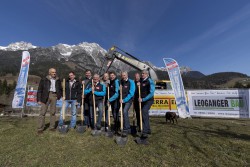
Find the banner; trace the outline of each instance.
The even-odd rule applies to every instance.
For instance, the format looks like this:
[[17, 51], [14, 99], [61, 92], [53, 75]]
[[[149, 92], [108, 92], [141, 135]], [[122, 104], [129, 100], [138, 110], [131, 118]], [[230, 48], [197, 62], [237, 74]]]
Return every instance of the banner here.
[[166, 112], [170, 112], [169, 111], [173, 112], [177, 112], [177, 108], [175, 99], [173, 91], [161, 90], [155, 90], [154, 97], [154, 103], [151, 107], [149, 111], [149, 115], [152, 116], [164, 116]]
[[191, 116], [211, 117], [232, 118], [249, 118], [249, 90], [243, 89], [238, 89], [234, 90], [206, 90], [188, 91], [189, 107]]
[[39, 104], [37, 102], [37, 90], [28, 90], [27, 95], [26, 107], [27, 106], [39, 106]]
[[185, 92], [182, 79], [181, 76], [178, 64], [174, 59], [168, 58], [164, 58], [163, 60], [167, 69], [168, 73], [172, 86], [175, 96], [175, 98], [177, 106], [178, 113], [180, 118], [185, 118], [190, 117], [189, 111], [185, 95]]
[[28, 75], [30, 60], [30, 55], [28, 51], [23, 51], [22, 54], [22, 58], [21, 67], [19, 75], [17, 84], [15, 90], [14, 97], [12, 103], [12, 108], [23, 108], [25, 96], [26, 91], [26, 87], [27, 83]]

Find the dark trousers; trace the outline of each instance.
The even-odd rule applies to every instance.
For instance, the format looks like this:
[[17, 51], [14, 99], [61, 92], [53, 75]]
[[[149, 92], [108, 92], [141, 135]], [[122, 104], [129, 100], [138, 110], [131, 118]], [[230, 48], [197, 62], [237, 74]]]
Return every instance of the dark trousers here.
[[140, 116], [139, 103], [138, 101], [134, 100], [134, 104], [133, 102], [134, 106], [134, 108], [136, 115], [137, 127], [140, 127]]
[[117, 131], [118, 131], [119, 125], [119, 114], [120, 102], [119, 104], [118, 100], [116, 100], [110, 103], [112, 111], [112, 113], [114, 121], [114, 129], [112, 130]]
[[90, 125], [91, 120], [90, 119], [89, 105], [91, 105], [89, 103], [85, 102], [84, 105], [84, 125], [89, 127]]
[[142, 133], [145, 134], [149, 134], [151, 132], [149, 120], [149, 110], [154, 101], [152, 100], [148, 100], [150, 101], [142, 102], [142, 117], [143, 125], [143, 129]]

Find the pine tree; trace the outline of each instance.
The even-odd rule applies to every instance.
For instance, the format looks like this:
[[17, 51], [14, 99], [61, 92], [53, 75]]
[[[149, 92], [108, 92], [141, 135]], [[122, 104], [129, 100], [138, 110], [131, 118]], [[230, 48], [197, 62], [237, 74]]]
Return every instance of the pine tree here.
[[2, 80], [0, 80], [0, 95], [4, 94], [3, 93], [3, 86], [2, 88], [3, 84]]
[[7, 89], [8, 85], [7, 84], [7, 80], [5, 78], [2, 85], [3, 90], [3, 94], [6, 94], [7, 93]]

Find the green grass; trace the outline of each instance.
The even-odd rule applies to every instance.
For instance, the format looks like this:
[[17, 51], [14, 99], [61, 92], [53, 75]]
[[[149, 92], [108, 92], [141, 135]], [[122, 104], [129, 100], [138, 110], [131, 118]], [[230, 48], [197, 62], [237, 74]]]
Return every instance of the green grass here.
[[[37, 118], [24, 118], [2, 117], [0, 120], [0, 166], [192, 166], [249, 166], [250, 164], [250, 120], [244, 120], [202, 119], [188, 119], [184, 120], [180, 119], [178, 125], [166, 124], [164, 118], [151, 118], [151, 122], [152, 134], [149, 139], [150, 145], [146, 146], [137, 145], [134, 141], [132, 136], [129, 136], [129, 141], [125, 147], [119, 147], [114, 141], [114, 139], [107, 138], [103, 136], [97, 137], [92, 137], [89, 131], [83, 134], [79, 134], [74, 131], [70, 131], [65, 135], [59, 134], [59, 132], [51, 132], [47, 130], [40, 136], [36, 135]], [[49, 119], [46, 119], [47, 124]]]

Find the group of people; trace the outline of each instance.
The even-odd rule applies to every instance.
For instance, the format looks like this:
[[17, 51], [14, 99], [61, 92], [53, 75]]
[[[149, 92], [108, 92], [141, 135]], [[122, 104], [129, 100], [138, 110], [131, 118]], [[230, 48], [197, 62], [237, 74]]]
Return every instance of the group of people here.
[[[153, 80], [149, 77], [149, 73], [145, 70], [140, 73], [136, 73], [134, 79], [130, 79], [126, 71], [121, 72], [120, 81], [117, 77], [115, 72], [111, 72], [103, 74], [102, 81], [98, 73], [92, 76], [92, 72], [90, 70], [86, 70], [85, 77], [81, 82], [77, 80], [74, 72], [69, 72], [69, 78], [65, 84], [65, 95], [64, 99], [66, 110], [71, 104], [71, 111], [72, 115], [70, 123], [70, 128], [75, 128], [76, 124], [76, 106], [79, 104], [84, 105], [84, 124], [92, 129], [100, 130], [103, 114], [105, 114], [105, 129], [107, 130], [112, 127], [107, 126], [109, 121], [108, 107], [111, 106], [113, 121], [114, 125], [112, 131], [116, 134], [120, 126], [119, 108], [122, 107], [123, 119], [123, 128], [122, 135], [127, 136], [130, 131], [129, 110], [133, 103], [136, 114], [138, 129], [141, 129], [140, 124], [140, 105], [141, 103], [142, 121], [142, 136], [146, 138], [151, 132], [149, 120], [149, 110], [154, 101], [154, 96], [155, 86]], [[40, 80], [37, 96], [37, 100], [41, 107], [41, 108], [38, 120], [38, 134], [42, 134], [45, 126], [45, 115], [49, 105], [50, 107], [50, 124], [49, 131], [56, 131], [56, 124], [55, 126], [56, 118], [55, 114], [56, 112], [56, 101], [62, 97], [62, 85], [60, 80], [56, 74], [56, 69], [52, 68], [49, 71], [49, 75]], [[94, 107], [98, 109], [98, 118], [95, 124], [94, 120]], [[59, 122], [59, 126], [63, 125], [62, 111], [61, 109]]]

